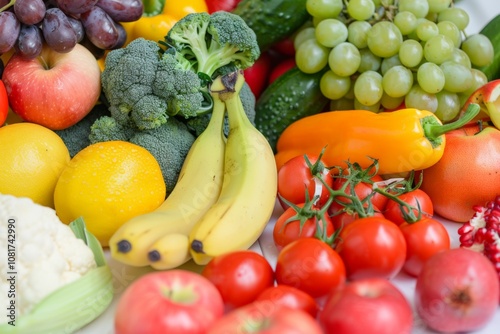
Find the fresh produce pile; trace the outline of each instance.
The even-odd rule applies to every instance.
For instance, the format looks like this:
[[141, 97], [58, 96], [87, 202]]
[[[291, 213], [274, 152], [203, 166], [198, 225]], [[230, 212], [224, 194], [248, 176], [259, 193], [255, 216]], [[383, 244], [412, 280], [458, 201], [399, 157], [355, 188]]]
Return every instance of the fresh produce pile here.
[[[184, 1], [90, 0], [70, 1], [0, 0], [0, 166], [0, 227], [0, 246], [7, 251], [7, 261], [0, 261], [0, 288], [9, 313], [0, 322], [0, 333], [77, 332], [107, 310], [116, 334], [141, 333], [411, 333], [416, 328], [441, 332], [465, 332], [483, 329], [499, 314], [500, 294], [500, 52], [499, 15], [486, 22], [481, 31], [466, 35], [470, 15], [454, 0], [188, 0]], [[271, 246], [258, 252], [253, 247], [265, 237]], [[395, 281], [402, 278], [411, 286], [404, 292]], [[128, 270], [142, 273], [129, 280]]]

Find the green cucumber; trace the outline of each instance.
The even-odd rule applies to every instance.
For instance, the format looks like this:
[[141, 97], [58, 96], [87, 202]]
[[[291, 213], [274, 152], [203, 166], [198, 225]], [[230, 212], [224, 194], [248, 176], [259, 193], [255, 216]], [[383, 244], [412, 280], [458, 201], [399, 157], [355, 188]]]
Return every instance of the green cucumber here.
[[489, 38], [494, 48], [494, 58], [491, 64], [478, 68], [485, 74], [489, 81], [500, 79], [500, 14], [489, 21], [486, 26], [479, 32]]
[[305, 23], [311, 17], [306, 10], [306, 0], [242, 0], [232, 12], [240, 16], [255, 33], [261, 51], [267, 50], [274, 44], [291, 35]]
[[267, 139], [275, 152], [277, 141], [282, 132], [293, 122], [301, 118], [321, 112], [327, 105], [329, 101], [322, 93], [320, 89], [320, 82], [325, 70], [312, 74], [307, 74], [294, 67], [283, 74], [264, 90], [257, 101], [255, 109], [256, 110], [255, 123], [256, 127]]

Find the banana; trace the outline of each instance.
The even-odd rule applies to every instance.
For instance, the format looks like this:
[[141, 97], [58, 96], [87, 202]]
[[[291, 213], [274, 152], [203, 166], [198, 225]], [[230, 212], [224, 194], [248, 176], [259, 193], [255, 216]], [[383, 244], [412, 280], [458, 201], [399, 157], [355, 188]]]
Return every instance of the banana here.
[[157, 240], [150, 248], [148, 255], [151, 267], [158, 270], [163, 270], [175, 268], [185, 263], [191, 259], [191, 256], [189, 250], [189, 239], [187, 234], [179, 233], [169, 233]]
[[273, 152], [267, 140], [251, 123], [244, 112], [239, 95], [239, 91], [244, 82], [242, 72], [238, 71], [216, 79], [211, 86], [212, 94], [219, 93], [219, 98], [225, 102], [229, 120], [229, 133], [227, 138], [222, 189], [218, 200], [207, 212], [194, 227], [189, 236], [190, 250], [193, 260], [200, 265], [208, 263], [210, 259], [221, 254], [240, 249], [247, 249], [258, 239], [265, 227], [274, 209], [277, 189], [277, 172]]
[[[194, 225], [216, 201], [221, 190], [226, 139], [223, 133], [223, 125], [225, 113], [225, 106], [223, 102], [214, 99], [214, 106], [211, 119], [207, 127], [194, 142], [184, 161], [176, 185], [164, 202], [155, 211], [135, 217], [125, 223], [114, 233], [109, 242], [111, 256], [118, 261], [133, 266], [146, 266], [151, 264], [147, 254], [152, 251], [151, 246], [159, 239], [171, 233], [188, 235]], [[176, 263], [173, 259], [162, 259], [160, 263]], [[184, 261], [184, 257], [178, 256], [178, 262]], [[168, 254], [172, 253], [159, 251], [159, 255]], [[180, 252], [185, 252], [180, 246]]]

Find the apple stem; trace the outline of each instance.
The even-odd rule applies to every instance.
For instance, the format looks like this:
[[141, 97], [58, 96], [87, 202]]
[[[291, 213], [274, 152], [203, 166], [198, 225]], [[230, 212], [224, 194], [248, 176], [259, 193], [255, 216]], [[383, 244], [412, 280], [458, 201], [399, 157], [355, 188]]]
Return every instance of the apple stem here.
[[4, 12], [5, 11], [9, 8], [15, 4], [16, 0], [10, 0], [10, 2], [6, 4], [6, 5], [1, 8], [0, 7], [0, 12]]
[[197, 297], [192, 286], [185, 286], [181, 288], [176, 289], [171, 286], [162, 286], [161, 289], [163, 296], [174, 302], [181, 304], [191, 304], [197, 300]]

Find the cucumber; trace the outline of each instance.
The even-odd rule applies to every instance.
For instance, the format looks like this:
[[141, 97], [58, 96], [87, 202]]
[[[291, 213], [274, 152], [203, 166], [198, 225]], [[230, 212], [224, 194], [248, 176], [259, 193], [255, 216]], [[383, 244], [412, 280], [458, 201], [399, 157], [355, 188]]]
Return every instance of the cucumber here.
[[301, 118], [318, 113], [324, 110], [329, 101], [322, 93], [320, 89], [320, 80], [325, 70], [312, 74], [307, 74], [294, 67], [279, 77], [270, 85], [265, 89], [257, 101], [255, 108], [256, 112], [255, 119], [255, 124], [257, 128], [266, 138], [275, 152], [277, 141], [282, 132], [293, 122]]
[[306, 9], [306, 0], [242, 0], [232, 12], [240, 16], [255, 33], [259, 47], [263, 51], [267, 50], [274, 44], [289, 36], [304, 24], [307, 20], [311, 18]]
[[489, 38], [494, 48], [494, 58], [491, 64], [478, 68], [485, 74], [489, 81], [500, 79], [500, 14], [489, 21], [486, 26], [479, 32]]

